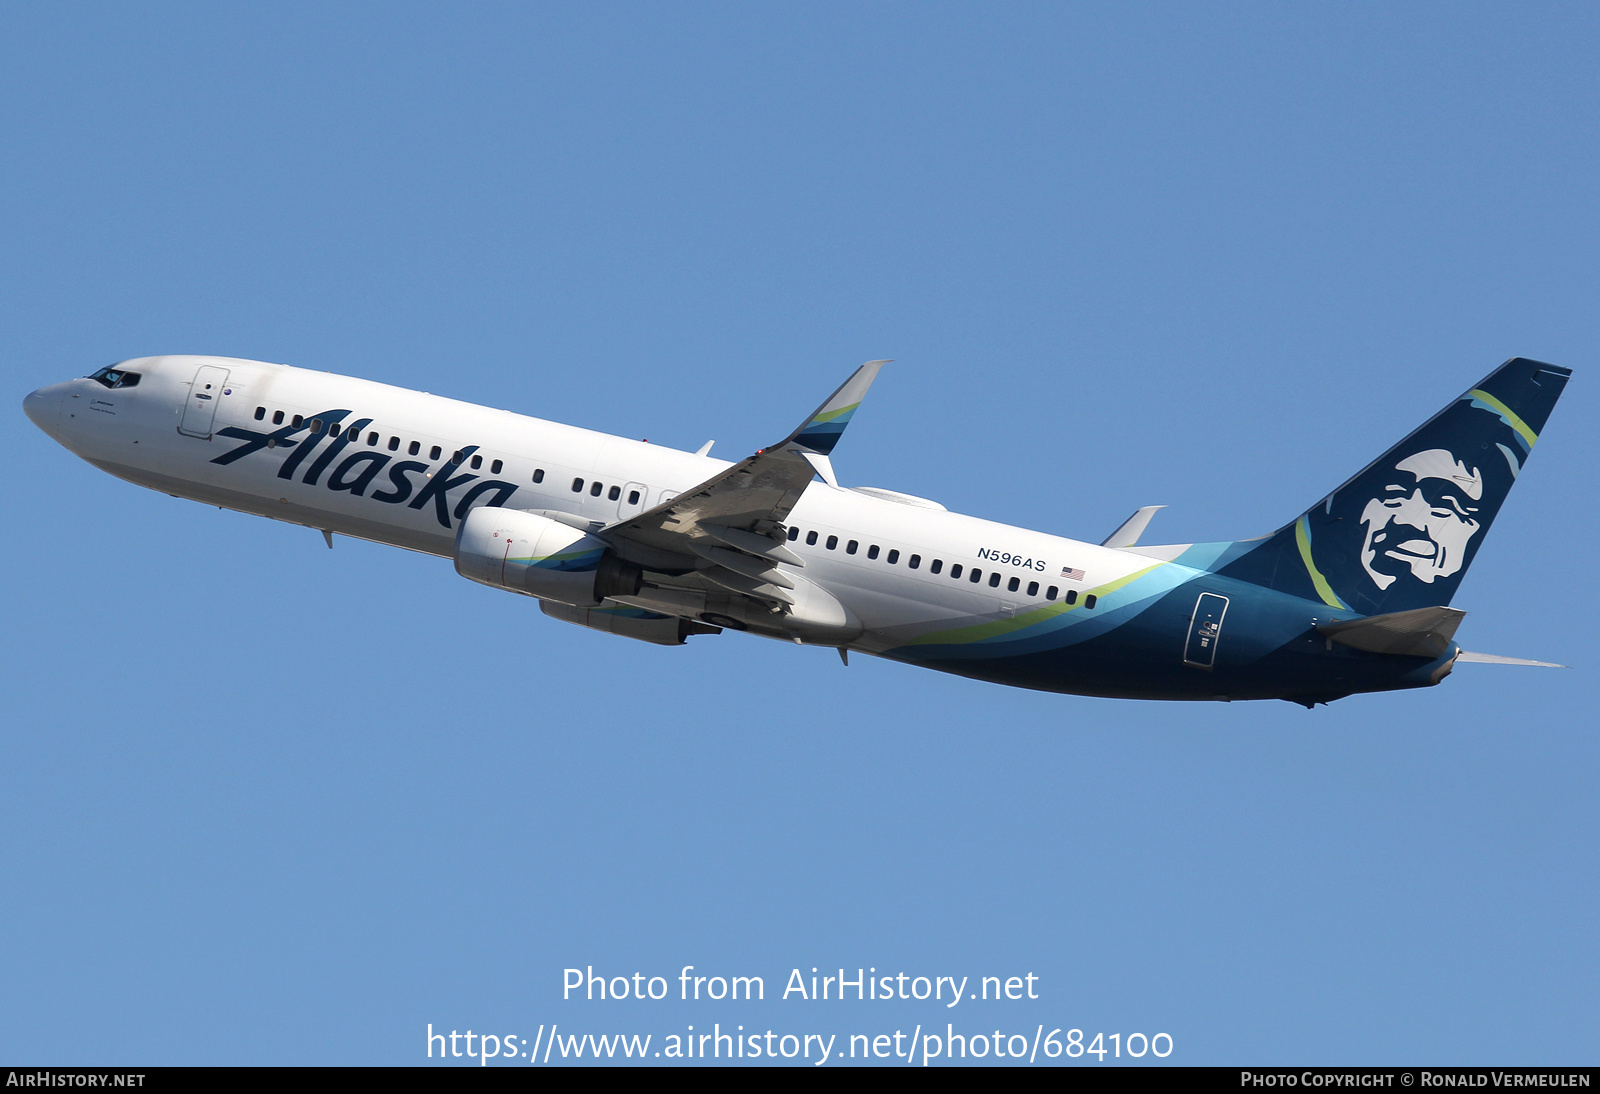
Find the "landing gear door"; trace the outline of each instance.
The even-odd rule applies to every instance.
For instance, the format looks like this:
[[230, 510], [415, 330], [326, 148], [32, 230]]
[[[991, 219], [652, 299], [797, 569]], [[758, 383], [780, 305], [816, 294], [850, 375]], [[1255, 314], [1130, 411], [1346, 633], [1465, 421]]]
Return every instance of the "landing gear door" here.
[[213, 431], [213, 421], [230, 370], [218, 366], [202, 365], [198, 369], [185, 405], [178, 429], [181, 434], [209, 439]]
[[1198, 598], [1192, 615], [1184, 653], [1184, 663], [1207, 670], [1213, 669], [1223, 620], [1230, 601], [1227, 597], [1210, 593], [1202, 593]]

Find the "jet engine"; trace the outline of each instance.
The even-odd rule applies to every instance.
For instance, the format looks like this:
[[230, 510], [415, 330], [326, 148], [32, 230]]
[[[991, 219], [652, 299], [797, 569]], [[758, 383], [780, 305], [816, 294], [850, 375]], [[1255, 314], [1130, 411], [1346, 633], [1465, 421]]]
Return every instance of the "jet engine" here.
[[579, 607], [597, 607], [601, 598], [596, 596], [596, 580], [608, 548], [605, 542], [575, 527], [528, 512], [482, 505], [470, 511], [458, 528], [454, 556], [456, 571], [464, 577], [486, 585]]
[[691, 634], [720, 634], [722, 628], [696, 621], [625, 606], [602, 607], [593, 609], [574, 607], [543, 599], [540, 607], [546, 615], [571, 623], [660, 645], [682, 645]]

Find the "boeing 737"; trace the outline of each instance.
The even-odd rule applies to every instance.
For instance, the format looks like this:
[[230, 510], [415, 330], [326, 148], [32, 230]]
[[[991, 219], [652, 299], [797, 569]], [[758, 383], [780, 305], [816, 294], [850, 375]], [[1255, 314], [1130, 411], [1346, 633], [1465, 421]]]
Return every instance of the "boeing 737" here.
[[1310, 708], [1351, 694], [1437, 685], [1459, 662], [1545, 663], [1464, 652], [1453, 639], [1464, 612], [1448, 606], [1568, 380], [1570, 370], [1518, 357], [1507, 362], [1353, 477], [1267, 537], [1158, 547], [1138, 544], [1156, 506], [1142, 508], [1099, 544], [952, 513], [936, 502], [886, 489], [840, 486], [829, 458], [884, 362], [867, 362], [791, 434], [736, 463], [623, 438], [355, 378], [248, 360], [195, 355], [136, 358], [27, 395], [24, 412], [47, 434], [98, 469], [153, 490], [321, 530], [331, 548], [336, 533], [450, 558], [463, 578], [538, 599], [543, 612], [561, 621], [666, 646], [727, 630], [883, 657], [987, 681], [1060, 693], [1169, 700], [1287, 699]]

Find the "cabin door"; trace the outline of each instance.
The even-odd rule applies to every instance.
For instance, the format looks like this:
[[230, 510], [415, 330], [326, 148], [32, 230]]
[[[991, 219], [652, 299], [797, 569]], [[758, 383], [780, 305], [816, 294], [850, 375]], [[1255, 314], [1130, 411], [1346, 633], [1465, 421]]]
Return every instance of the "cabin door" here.
[[198, 369], [183, 411], [179, 426], [179, 432], [194, 437], [209, 438], [213, 431], [213, 421], [229, 370], [217, 366], [203, 365]]
[[1202, 593], [1198, 598], [1192, 615], [1184, 655], [1184, 663], [1207, 670], [1213, 668], [1222, 625], [1229, 602], [1227, 597], [1210, 593]]

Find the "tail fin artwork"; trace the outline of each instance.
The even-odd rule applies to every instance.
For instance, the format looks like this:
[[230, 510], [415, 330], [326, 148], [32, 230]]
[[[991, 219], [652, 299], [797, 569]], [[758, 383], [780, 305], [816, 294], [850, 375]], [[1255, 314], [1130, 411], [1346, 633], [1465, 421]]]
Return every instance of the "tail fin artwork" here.
[[1572, 370], [1514, 357], [1290, 524], [1262, 540], [1238, 542], [1224, 554], [1216, 572], [1365, 615], [1447, 606], [1533, 448]]

